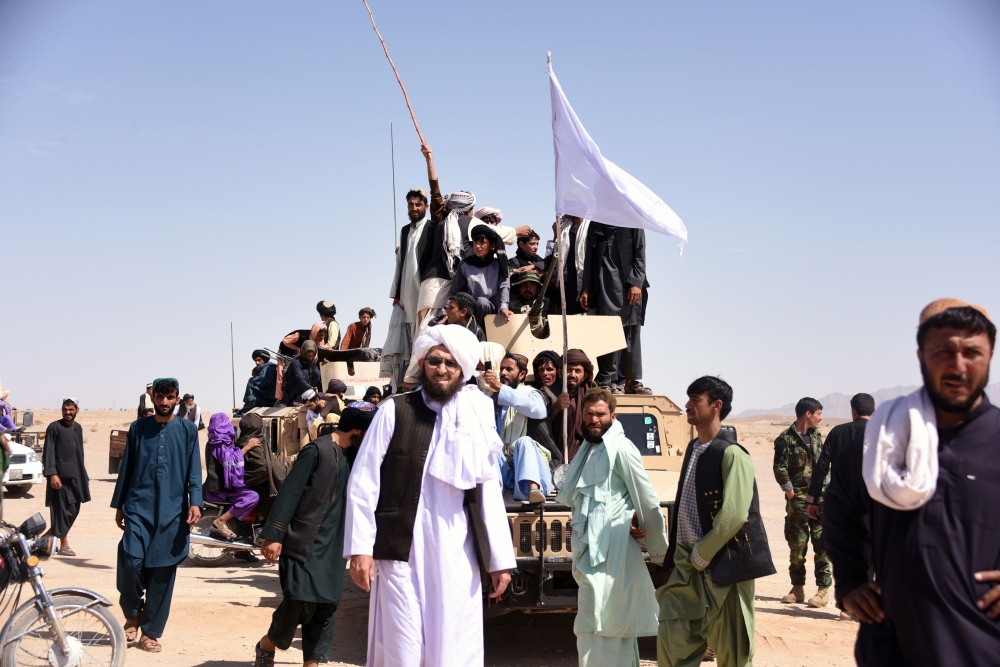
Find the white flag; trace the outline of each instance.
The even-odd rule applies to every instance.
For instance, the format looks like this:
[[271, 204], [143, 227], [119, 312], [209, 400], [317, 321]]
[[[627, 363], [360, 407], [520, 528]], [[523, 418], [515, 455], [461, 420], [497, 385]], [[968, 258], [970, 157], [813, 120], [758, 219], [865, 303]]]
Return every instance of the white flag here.
[[599, 148], [587, 132], [566, 98], [554, 73], [549, 59], [549, 69], [555, 161], [556, 214], [576, 216], [619, 227], [639, 228], [681, 238], [680, 248], [687, 244], [687, 229], [678, 215], [647, 187], [613, 163], [602, 156]]

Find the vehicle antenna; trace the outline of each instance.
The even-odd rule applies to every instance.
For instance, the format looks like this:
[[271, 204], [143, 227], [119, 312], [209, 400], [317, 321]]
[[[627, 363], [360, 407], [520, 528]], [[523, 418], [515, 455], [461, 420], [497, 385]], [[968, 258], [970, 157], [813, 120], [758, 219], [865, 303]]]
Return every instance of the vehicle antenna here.
[[235, 371], [234, 348], [233, 324], [231, 321], [231, 357], [232, 379], [232, 388], [233, 408], [234, 412], [236, 410], [235, 387]]
[[395, 181], [394, 158], [394, 148], [393, 127], [391, 122], [390, 125], [390, 138], [391, 148], [392, 170], [392, 182], [393, 194], [392, 198], [393, 204], [394, 224], [394, 228], [393, 245], [398, 237], [397, 222], [396, 186]]

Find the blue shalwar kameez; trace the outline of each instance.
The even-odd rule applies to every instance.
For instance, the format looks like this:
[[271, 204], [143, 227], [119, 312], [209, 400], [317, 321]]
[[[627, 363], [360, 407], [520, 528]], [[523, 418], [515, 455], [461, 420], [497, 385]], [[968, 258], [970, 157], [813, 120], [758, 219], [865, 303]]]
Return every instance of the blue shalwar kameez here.
[[128, 433], [126, 448], [111, 505], [125, 514], [124, 534], [118, 548], [117, 579], [121, 608], [127, 620], [138, 616], [143, 635], [155, 639], [161, 637], [167, 621], [177, 565], [188, 555], [189, 527], [186, 522], [190, 506], [202, 507], [201, 465], [197, 426], [189, 420], [174, 418], [170, 422], [159, 423], [152, 416], [133, 422]]

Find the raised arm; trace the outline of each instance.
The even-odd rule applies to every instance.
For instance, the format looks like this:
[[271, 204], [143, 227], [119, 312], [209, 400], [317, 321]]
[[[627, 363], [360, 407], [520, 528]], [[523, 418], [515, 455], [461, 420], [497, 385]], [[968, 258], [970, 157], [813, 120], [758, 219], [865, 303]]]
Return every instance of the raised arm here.
[[430, 205], [431, 221], [436, 222], [442, 221], [447, 215], [447, 206], [443, 199], [436, 170], [433, 159], [432, 151], [428, 144], [424, 143], [421, 147], [421, 151], [424, 155], [427, 163], [428, 176], [430, 195]]

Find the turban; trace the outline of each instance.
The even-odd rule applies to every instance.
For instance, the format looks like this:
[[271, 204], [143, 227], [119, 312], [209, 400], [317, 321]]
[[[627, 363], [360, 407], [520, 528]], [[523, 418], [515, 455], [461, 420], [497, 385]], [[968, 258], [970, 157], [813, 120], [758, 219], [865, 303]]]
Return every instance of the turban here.
[[470, 235], [473, 241], [481, 237], [484, 237], [493, 244], [494, 250], [504, 248], [502, 241], [493, 228], [488, 225], [480, 224], [472, 228]]
[[543, 363], [547, 361], [551, 362], [558, 371], [561, 371], [561, 359], [559, 355], [553, 351], [549, 350], [544, 350], [536, 355], [532, 363], [534, 369], [536, 373]]
[[266, 364], [270, 359], [270, 355], [267, 351], [260, 349], [255, 349], [252, 354], [252, 359], [256, 360], [258, 358], [262, 359]]
[[367, 400], [370, 396], [377, 395], [381, 398], [382, 392], [380, 388], [376, 386], [369, 386], [364, 395], [364, 399]]
[[335, 317], [336, 313], [336, 306], [332, 302], [326, 301], [322, 301], [317, 304], [316, 309], [318, 313], [322, 316]]
[[335, 394], [342, 393], [346, 392], [347, 386], [342, 380], [336, 379], [331, 379], [328, 383], [327, 389], [327, 393]]
[[989, 315], [985, 308], [981, 306], [970, 304], [962, 300], [954, 298], [942, 298], [931, 302], [921, 311], [919, 319], [919, 325], [923, 325], [928, 320], [942, 313], [946, 310], [953, 308], [963, 308], [967, 307], [972, 308], [980, 312], [985, 318], [989, 320]]
[[475, 206], [476, 198], [473, 193], [466, 191], [461, 191], [448, 194], [445, 199], [448, 205], [449, 210], [461, 213], [468, 212]]
[[461, 368], [466, 383], [473, 375], [480, 360], [479, 338], [463, 325], [445, 325], [432, 326], [418, 337], [414, 343], [412, 358], [421, 359], [426, 357], [431, 348], [440, 345], [445, 346], [458, 363]]
[[508, 352], [504, 358], [509, 358], [515, 361], [518, 367], [522, 371], [526, 371], [528, 366], [528, 360], [526, 356], [514, 353]]
[[502, 221], [502, 213], [500, 209], [488, 207], [482, 207], [474, 213], [474, 218], [483, 219], [487, 216], [493, 216], [495, 219], [495, 223], [498, 224]]
[[476, 299], [466, 292], [458, 292], [450, 297], [450, 299], [454, 300], [460, 308], [470, 311], [468, 312], [473, 314], [476, 303]]
[[364, 430], [368, 429], [378, 408], [374, 404], [363, 401], [355, 401], [345, 408], [341, 413], [339, 422], [337, 428], [338, 431]]
[[567, 365], [582, 365], [587, 373], [586, 382], [593, 378], [593, 365], [591, 361], [583, 351], [579, 349], [571, 349], [567, 351], [566, 359]]
[[483, 341], [480, 344], [480, 356], [479, 360], [484, 364], [488, 362], [491, 364], [493, 370], [499, 370], [499, 367], [506, 353], [504, 346], [497, 343]]

